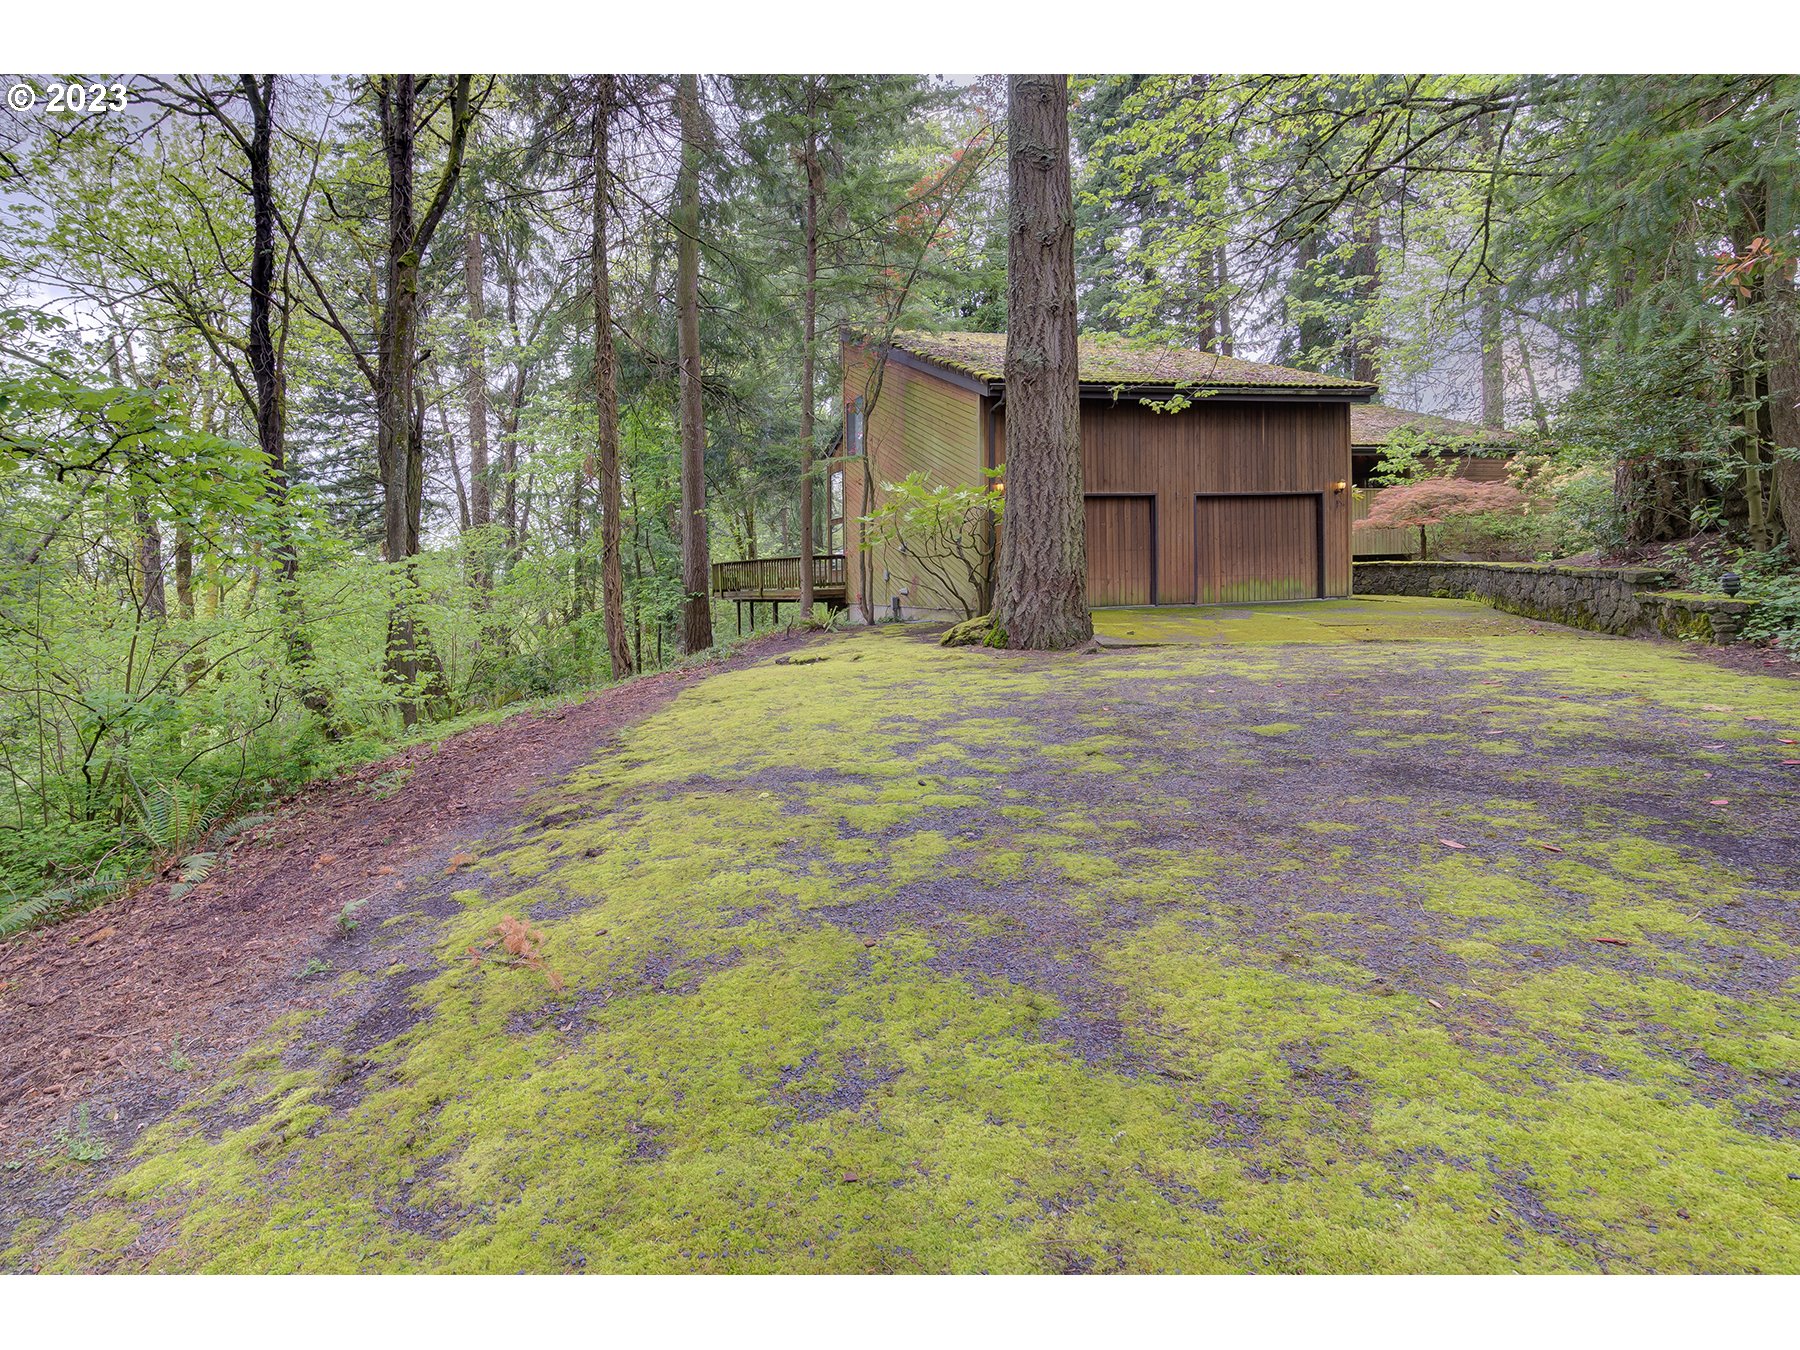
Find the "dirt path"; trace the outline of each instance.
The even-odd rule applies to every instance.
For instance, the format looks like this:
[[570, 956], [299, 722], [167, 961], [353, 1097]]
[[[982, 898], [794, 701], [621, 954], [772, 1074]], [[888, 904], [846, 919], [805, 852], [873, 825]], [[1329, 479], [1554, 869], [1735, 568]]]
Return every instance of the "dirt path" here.
[[[313, 993], [301, 972], [320, 961], [341, 972], [349, 961], [392, 957], [345, 939], [337, 917], [350, 903], [365, 933], [409, 905], [453, 864], [459, 848], [517, 820], [530, 791], [590, 761], [619, 730], [653, 712], [695, 681], [804, 643], [800, 635], [760, 639], [725, 662], [641, 677], [553, 711], [523, 714], [373, 763], [344, 778], [310, 786], [281, 806], [277, 819], [230, 849], [219, 871], [179, 900], [170, 900], [171, 880], [157, 881], [75, 920], [31, 933], [0, 948], [0, 1137], [13, 1144], [68, 1127], [78, 1101], [103, 1135], [126, 1141], [174, 1107], [190, 1083], [204, 1080], [281, 1014], [310, 1004]], [[185, 1057], [198, 1071], [190, 1078], [175, 1066]]]

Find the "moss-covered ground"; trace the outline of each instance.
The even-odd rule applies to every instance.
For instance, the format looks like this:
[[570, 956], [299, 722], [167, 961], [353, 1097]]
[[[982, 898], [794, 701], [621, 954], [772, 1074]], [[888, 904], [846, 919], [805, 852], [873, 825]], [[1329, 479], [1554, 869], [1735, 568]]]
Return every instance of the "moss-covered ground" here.
[[[30, 1224], [6, 1256], [61, 1269], [304, 1271], [1800, 1271], [1800, 767], [1796, 684], [1726, 672], [1659, 645], [1581, 635], [1449, 601], [1387, 601], [1279, 610], [1102, 614], [1109, 636], [1177, 644], [1052, 657], [941, 647], [902, 627], [821, 639], [805, 662], [767, 663], [706, 680], [627, 733], [621, 747], [537, 800], [524, 824], [482, 847], [413, 967], [395, 967], [385, 1015], [337, 1038], [294, 1018], [157, 1130], [52, 1233]], [[541, 968], [487, 944], [503, 915], [535, 925]]]

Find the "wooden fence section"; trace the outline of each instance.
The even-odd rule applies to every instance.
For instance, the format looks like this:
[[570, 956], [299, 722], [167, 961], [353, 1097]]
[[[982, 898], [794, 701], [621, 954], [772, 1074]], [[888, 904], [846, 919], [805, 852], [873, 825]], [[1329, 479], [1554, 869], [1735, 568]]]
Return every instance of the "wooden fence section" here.
[[[799, 596], [802, 560], [798, 555], [717, 562], [712, 565], [712, 590], [727, 600], [797, 600]], [[846, 597], [846, 558], [844, 554], [815, 555], [811, 560], [814, 594], [821, 601], [841, 602]]]
[[1409, 528], [1366, 528], [1359, 524], [1368, 514], [1378, 493], [1369, 489], [1355, 489], [1352, 493], [1351, 513], [1353, 557], [1417, 557], [1419, 553], [1418, 530]]

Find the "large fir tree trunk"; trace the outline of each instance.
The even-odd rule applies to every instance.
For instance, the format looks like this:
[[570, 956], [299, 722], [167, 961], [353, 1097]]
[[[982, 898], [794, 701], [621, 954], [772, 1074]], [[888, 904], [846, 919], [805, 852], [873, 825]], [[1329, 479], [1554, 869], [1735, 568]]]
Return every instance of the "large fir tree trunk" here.
[[699, 317], [699, 161], [702, 129], [697, 76], [685, 75], [680, 78], [678, 104], [682, 144], [674, 218], [678, 236], [678, 348], [681, 460], [681, 498], [680, 541], [683, 596], [679, 638], [681, 652], [687, 656], [709, 649], [713, 642], [709, 593], [710, 581], [704, 469], [705, 429], [702, 395]]
[[1006, 375], [1006, 503], [993, 619], [1009, 646], [1045, 650], [1070, 648], [1093, 636], [1086, 591], [1086, 543], [1079, 427], [1079, 389], [1074, 251], [1074, 215], [1070, 171], [1067, 81], [1061, 74], [1009, 76], [1008, 125], [1010, 195]]
[[806, 112], [808, 129], [803, 168], [807, 178], [804, 226], [805, 280], [803, 299], [803, 333], [799, 534], [800, 572], [799, 610], [802, 620], [811, 619], [814, 607], [813, 556], [815, 551], [813, 471], [815, 414], [817, 275], [817, 217], [822, 178], [815, 119], [817, 110], [816, 77], [806, 76]]
[[624, 618], [622, 556], [622, 499], [616, 361], [613, 341], [609, 251], [608, 194], [610, 187], [610, 125], [615, 99], [614, 76], [601, 75], [593, 112], [593, 181], [591, 263], [595, 331], [594, 378], [597, 420], [597, 467], [600, 500], [602, 617], [613, 679], [625, 679], [634, 669]]
[[1800, 559], [1800, 298], [1795, 291], [1796, 263], [1791, 251], [1793, 230], [1800, 221], [1800, 202], [1793, 184], [1782, 177], [1769, 183], [1767, 208], [1770, 236], [1777, 245], [1777, 261], [1765, 271], [1765, 352], [1769, 399], [1768, 406], [1771, 449], [1776, 457], [1772, 474], [1772, 496], [1785, 529], [1790, 553]]

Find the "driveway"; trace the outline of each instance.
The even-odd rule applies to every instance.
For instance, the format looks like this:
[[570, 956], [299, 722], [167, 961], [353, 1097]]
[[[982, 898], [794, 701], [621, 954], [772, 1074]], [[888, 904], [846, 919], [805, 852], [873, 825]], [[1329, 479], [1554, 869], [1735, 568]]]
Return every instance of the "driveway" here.
[[1794, 683], [1725, 671], [1669, 646], [1585, 635], [1458, 602], [1378, 599], [1235, 610], [1102, 612], [1101, 633], [1133, 646], [1059, 657], [942, 647], [906, 626], [849, 632], [694, 683], [465, 848], [471, 861], [416, 892], [372, 902], [323, 1005], [282, 1019], [152, 1130], [102, 1163], [38, 1153], [22, 1165], [81, 1180], [80, 1192], [14, 1235], [9, 1262], [69, 1269], [856, 1271], [1800, 1271], [1800, 715]]

